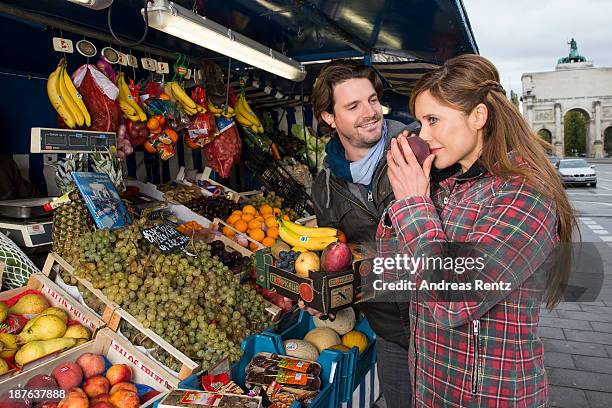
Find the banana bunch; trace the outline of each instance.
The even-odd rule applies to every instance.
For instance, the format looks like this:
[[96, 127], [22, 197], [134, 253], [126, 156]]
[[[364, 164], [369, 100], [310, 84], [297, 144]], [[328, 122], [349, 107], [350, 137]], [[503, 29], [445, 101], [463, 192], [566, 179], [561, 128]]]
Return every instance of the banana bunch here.
[[245, 127], [250, 128], [253, 132], [258, 133], [264, 133], [263, 127], [260, 121], [249, 106], [243, 93], [241, 93], [238, 97], [235, 107], [236, 114], [236, 118], [239, 123]]
[[77, 90], [66, 70], [66, 60], [62, 58], [55, 71], [50, 74], [47, 83], [47, 91], [49, 99], [55, 109], [69, 128], [86, 126], [91, 127], [91, 117], [87, 110], [80, 94]]
[[279, 237], [286, 243], [294, 247], [296, 246], [305, 248], [310, 251], [316, 251], [325, 249], [329, 244], [338, 241], [338, 230], [334, 228], [324, 227], [309, 227], [300, 225], [287, 220], [278, 219], [277, 221], [279, 225]]
[[119, 105], [124, 115], [129, 119], [135, 122], [139, 121], [143, 122], [147, 121], [147, 116], [143, 109], [140, 107], [131, 94], [127, 84], [125, 81], [125, 77], [123, 72], [118, 72], [116, 79], [116, 84], [119, 89]]
[[206, 113], [206, 108], [196, 103], [184, 90], [179, 83], [173, 81], [169, 81], [164, 84], [164, 93], [167, 95], [173, 100], [177, 101], [181, 106], [188, 116], [192, 116], [198, 113]]
[[208, 110], [216, 117], [224, 116], [228, 120], [232, 118], [236, 115], [234, 108], [228, 105], [227, 107], [227, 111], [226, 113], [224, 108], [215, 106], [210, 100], [207, 100]]

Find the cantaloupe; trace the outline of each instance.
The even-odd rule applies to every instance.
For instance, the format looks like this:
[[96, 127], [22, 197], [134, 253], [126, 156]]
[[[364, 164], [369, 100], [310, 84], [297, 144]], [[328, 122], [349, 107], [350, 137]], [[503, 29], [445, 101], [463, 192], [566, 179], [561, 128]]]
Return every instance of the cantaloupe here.
[[316, 361], [319, 356], [319, 352], [317, 348], [312, 344], [307, 341], [295, 339], [283, 341], [283, 345], [285, 350], [285, 354], [289, 356], [305, 360]]
[[336, 350], [344, 352], [349, 352], [350, 350], [350, 348], [342, 344], [338, 344], [338, 345], [333, 346], [328, 349], [335, 350]]
[[345, 334], [342, 338], [342, 344], [347, 347], [350, 348], [354, 347], [358, 347], [360, 353], [362, 353], [366, 348], [368, 344], [368, 340], [367, 336], [363, 333], [357, 330], [353, 330]]
[[356, 318], [354, 310], [352, 307], [348, 307], [337, 312], [334, 321], [326, 320], [322, 320], [317, 317], [313, 317], [313, 320], [315, 327], [325, 327], [333, 329], [337, 333], [341, 336], [351, 331], [355, 326], [356, 322]]
[[324, 327], [320, 327], [312, 330], [305, 335], [304, 340], [314, 345], [318, 350], [320, 352], [328, 348], [341, 343], [339, 335], [333, 330], [329, 328]]

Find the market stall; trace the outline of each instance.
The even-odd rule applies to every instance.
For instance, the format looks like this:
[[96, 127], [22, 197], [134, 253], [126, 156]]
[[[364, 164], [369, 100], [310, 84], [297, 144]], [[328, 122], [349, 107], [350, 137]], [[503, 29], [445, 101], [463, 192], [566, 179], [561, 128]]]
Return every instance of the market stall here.
[[[258, 2], [149, 2], [114, 1], [113, 31], [108, 0], [5, 1], [0, 7], [0, 18], [10, 30], [31, 40], [31, 54], [10, 44], [21, 64], [5, 62], [0, 79], [31, 80], [31, 72], [45, 72], [32, 92], [37, 95], [29, 116], [15, 112], [9, 131], [19, 135], [13, 155], [45, 197], [0, 202], [0, 277], [5, 273], [0, 300], [0, 404], [29, 408], [80, 407], [177, 406], [187, 392], [212, 406], [251, 407], [372, 407], [380, 394], [376, 364], [376, 334], [355, 305], [362, 296], [362, 280], [371, 270], [372, 249], [348, 241], [340, 229], [318, 227], [310, 194], [314, 178], [323, 167], [329, 135], [321, 134], [313, 117], [309, 94], [321, 64], [335, 57], [361, 58], [386, 73], [386, 105], [403, 104], [415, 76], [408, 72], [413, 65], [420, 75], [447, 57], [442, 51], [431, 51], [440, 39], [421, 35], [422, 44], [395, 44], [389, 36], [369, 44], [351, 23], [358, 18], [380, 24], [382, 14], [389, 18], [384, 29], [402, 36], [406, 21], [393, 20], [397, 7], [372, 11], [358, 2], [349, 2], [334, 16], [322, 4], [309, 11], [289, 1], [280, 9]], [[424, 16], [442, 15], [460, 26], [445, 33], [450, 54], [476, 50], [462, 7], [448, 1], [449, 10], [419, 10]], [[324, 314], [316, 318], [298, 308], [299, 300]], [[144, 20], [144, 41], [133, 41]], [[397, 49], [392, 59], [383, 51], [393, 44]], [[31, 29], [39, 24], [50, 29], [48, 34]], [[28, 258], [34, 254], [41, 260], [38, 269]]]

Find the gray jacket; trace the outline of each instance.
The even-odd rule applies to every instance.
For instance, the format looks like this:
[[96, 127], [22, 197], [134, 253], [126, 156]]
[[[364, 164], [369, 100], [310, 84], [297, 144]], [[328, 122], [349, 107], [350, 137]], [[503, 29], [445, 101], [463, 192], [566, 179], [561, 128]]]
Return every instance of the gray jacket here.
[[[371, 190], [371, 200], [368, 200], [368, 191], [365, 186], [347, 182], [334, 176], [326, 162], [323, 170], [319, 173], [312, 186], [312, 195], [318, 226], [328, 226], [338, 228], [344, 232], [347, 237], [348, 242], [375, 243], [377, 226], [382, 215], [387, 206], [394, 198], [392, 189], [387, 174], [386, 154], [383, 155], [373, 175]], [[365, 302], [360, 304], [361, 308], [366, 315], [370, 325], [378, 336], [408, 348], [409, 342], [408, 303], [395, 303]], [[412, 130], [414, 125], [408, 125], [392, 120], [386, 120], [389, 136], [386, 147], [385, 152], [390, 148], [390, 140], [406, 129]]]

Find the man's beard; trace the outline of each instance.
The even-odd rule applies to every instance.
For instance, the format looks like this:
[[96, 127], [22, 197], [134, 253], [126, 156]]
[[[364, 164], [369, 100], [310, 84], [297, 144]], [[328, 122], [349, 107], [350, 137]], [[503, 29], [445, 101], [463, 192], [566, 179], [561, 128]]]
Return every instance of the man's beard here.
[[376, 145], [379, 141], [382, 134], [379, 135], [379, 137], [372, 141], [367, 140], [363, 140], [360, 136], [360, 130], [362, 125], [374, 121], [378, 122], [382, 119], [382, 115], [376, 114], [371, 117], [362, 120], [354, 126], [356, 133], [348, 137], [349, 140], [354, 147], [359, 148], [370, 148]]

